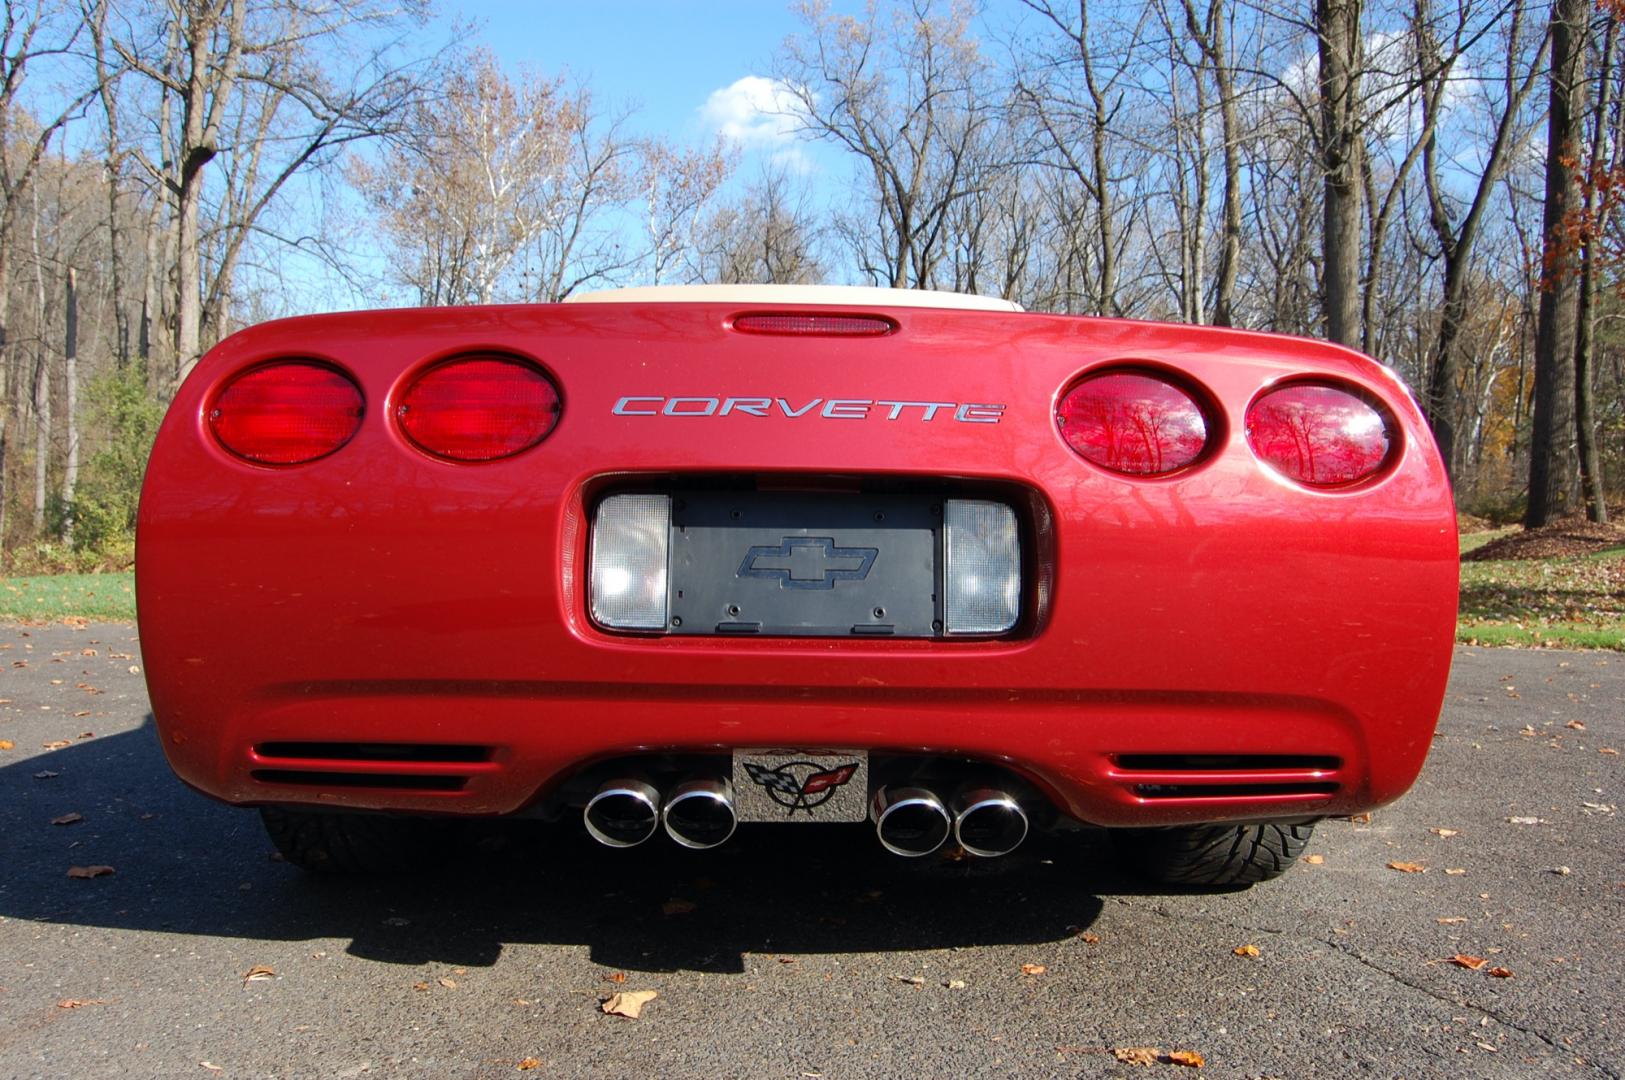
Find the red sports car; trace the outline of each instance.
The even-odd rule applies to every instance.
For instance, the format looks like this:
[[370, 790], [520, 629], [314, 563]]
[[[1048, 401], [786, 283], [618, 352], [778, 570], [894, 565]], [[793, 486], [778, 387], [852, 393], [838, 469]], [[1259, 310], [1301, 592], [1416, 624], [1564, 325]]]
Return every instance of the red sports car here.
[[619, 290], [560, 305], [383, 311], [294, 318], [242, 331], [209, 352], [180, 390], [156, 441], [140, 506], [137, 587], [147, 678], [165, 753], [182, 780], [213, 797], [258, 808], [284, 855], [313, 870], [383, 868], [412, 852], [434, 816], [577, 815], [597, 841], [626, 848], [663, 833], [690, 849], [722, 844], [742, 822], [871, 822], [882, 846], [909, 857], [952, 845], [975, 857], [1009, 853], [1033, 829], [1071, 820], [1111, 829], [1130, 860], [1163, 881], [1242, 884], [1275, 876], [1295, 858], [1317, 817], [1366, 811], [1404, 793], [1423, 764], [1446, 685], [1456, 606], [1457, 538], [1448, 480], [1418, 409], [1395, 374], [1364, 356], [1318, 341], [1210, 328], [1027, 313], [1003, 301], [928, 292], [760, 287]]

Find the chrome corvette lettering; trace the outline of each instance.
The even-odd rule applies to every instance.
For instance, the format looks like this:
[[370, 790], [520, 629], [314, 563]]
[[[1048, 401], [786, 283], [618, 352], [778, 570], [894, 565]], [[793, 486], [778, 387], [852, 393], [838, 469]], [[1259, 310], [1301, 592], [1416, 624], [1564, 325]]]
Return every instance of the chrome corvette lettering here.
[[658, 397], [623, 397], [617, 402], [612, 411], [615, 415], [640, 415], [651, 416], [659, 414], [657, 409], [635, 409], [631, 407], [633, 402], [650, 402], [658, 404], [665, 399]]
[[839, 419], [865, 419], [872, 404], [866, 400], [851, 400], [831, 399], [826, 402], [821, 414], [826, 418]]
[[939, 409], [953, 409], [957, 406], [953, 403], [906, 401], [877, 401], [875, 405], [891, 407], [887, 419], [894, 421], [898, 419], [905, 408], [917, 407], [924, 410], [922, 419], [927, 422], [931, 421]]
[[[895, 421], [916, 415], [921, 422], [932, 422], [941, 412], [954, 422], [998, 424], [1008, 406], [1002, 403], [963, 403], [931, 401], [813, 398], [802, 404], [792, 404], [787, 398], [686, 396], [682, 397], [626, 396], [618, 399], [611, 411], [617, 416], [660, 416], [684, 418], [742, 415], [763, 418], [778, 414], [791, 419], [812, 415], [821, 419], [844, 420], [861, 420], [881, 417], [883, 409], [885, 421]], [[907, 410], [919, 410], [912, 415]]]

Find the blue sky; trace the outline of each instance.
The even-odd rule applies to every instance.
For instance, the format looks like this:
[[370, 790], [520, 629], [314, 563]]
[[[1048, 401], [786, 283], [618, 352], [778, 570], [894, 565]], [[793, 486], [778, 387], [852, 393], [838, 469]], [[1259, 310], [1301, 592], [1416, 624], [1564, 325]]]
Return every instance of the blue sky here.
[[[702, 112], [710, 96], [747, 76], [766, 76], [781, 41], [801, 26], [789, 3], [776, 0], [709, 0], [706, 4], [676, 0], [490, 0], [444, 6], [446, 22], [460, 18], [478, 25], [473, 40], [490, 48], [510, 69], [526, 63], [544, 74], [567, 71], [587, 81], [602, 104], [609, 106], [637, 105], [631, 128], [644, 134], [663, 134], [678, 140], [704, 140], [715, 132], [715, 118]], [[861, 10], [861, 5], [839, 4], [837, 10]]]

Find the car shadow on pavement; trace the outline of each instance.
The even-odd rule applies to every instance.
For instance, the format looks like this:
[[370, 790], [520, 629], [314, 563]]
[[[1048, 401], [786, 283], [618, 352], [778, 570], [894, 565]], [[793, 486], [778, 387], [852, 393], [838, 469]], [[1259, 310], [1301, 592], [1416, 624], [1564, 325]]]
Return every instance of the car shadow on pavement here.
[[[494, 823], [464, 830], [451, 860], [411, 875], [377, 878], [321, 878], [305, 874], [276, 858], [253, 811], [221, 806], [183, 787], [166, 768], [150, 716], [140, 730], [85, 740], [0, 768], [0, 918], [268, 941], [346, 940], [351, 954], [391, 964], [494, 965], [505, 944], [586, 945], [594, 963], [636, 971], [740, 972], [747, 954], [843, 954], [1057, 941], [1087, 930], [1102, 910], [1102, 895], [1143, 894], [1145, 886], [1115, 868], [1104, 836], [1087, 830], [1035, 836], [1013, 855], [992, 860], [935, 856], [907, 861], [882, 851], [868, 826], [742, 826], [726, 845], [705, 853], [682, 849], [661, 837], [632, 850], [610, 850], [593, 843], [575, 821]], [[113, 873], [88, 879], [67, 875], [73, 867], [111, 866]]]

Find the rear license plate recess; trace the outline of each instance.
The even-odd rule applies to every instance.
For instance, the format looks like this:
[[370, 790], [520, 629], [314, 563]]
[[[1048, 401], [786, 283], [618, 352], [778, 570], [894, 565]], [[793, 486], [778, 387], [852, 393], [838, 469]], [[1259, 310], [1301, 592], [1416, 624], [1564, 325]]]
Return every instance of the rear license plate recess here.
[[941, 632], [940, 567], [942, 499], [931, 495], [719, 492], [673, 495], [669, 566], [669, 633], [692, 635], [861, 636], [934, 637]]

